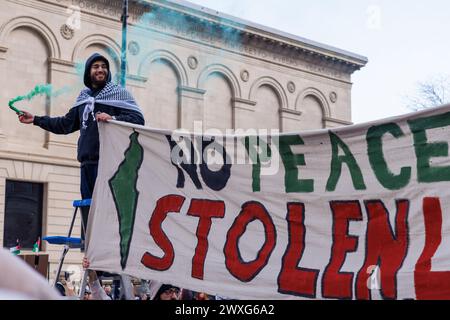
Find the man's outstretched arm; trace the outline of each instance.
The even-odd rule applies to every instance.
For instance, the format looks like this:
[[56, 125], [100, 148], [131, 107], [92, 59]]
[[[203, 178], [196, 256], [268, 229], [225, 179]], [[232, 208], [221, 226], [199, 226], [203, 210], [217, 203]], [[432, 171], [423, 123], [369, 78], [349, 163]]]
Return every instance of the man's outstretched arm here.
[[38, 126], [45, 130], [49, 131], [56, 134], [68, 134], [76, 131], [80, 129], [80, 124], [78, 112], [78, 108], [74, 107], [64, 116], [60, 117], [36, 116], [28, 112], [24, 111], [22, 115], [19, 115], [19, 122], [26, 124], [33, 124]]

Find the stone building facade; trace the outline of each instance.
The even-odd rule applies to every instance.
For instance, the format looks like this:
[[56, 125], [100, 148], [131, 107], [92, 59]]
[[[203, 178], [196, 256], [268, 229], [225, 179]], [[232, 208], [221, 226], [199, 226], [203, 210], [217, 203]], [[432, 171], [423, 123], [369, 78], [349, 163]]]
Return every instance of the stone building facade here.
[[[183, 128], [192, 130], [196, 121], [201, 121], [203, 128], [232, 129], [265, 128], [283, 131], [296, 131], [340, 126], [351, 124], [351, 74], [368, 63], [364, 57], [229, 16], [183, 1], [130, 1], [130, 13], [128, 43], [127, 87], [134, 95], [144, 112], [147, 126], [168, 129]], [[63, 95], [50, 98], [43, 96], [16, 105], [37, 115], [65, 115], [82, 87], [81, 64], [92, 52], [99, 52], [109, 57], [114, 75], [120, 70], [121, 16], [121, 0], [1, 0], [0, 23], [0, 103], [5, 109], [0, 116], [0, 242], [4, 240], [6, 184], [10, 181], [36, 182], [43, 185], [42, 206], [42, 235], [61, 235], [66, 233], [73, 212], [72, 200], [79, 198], [79, 165], [75, 159], [78, 134], [56, 135], [48, 133], [37, 127], [20, 125], [14, 112], [6, 110], [8, 101], [15, 96], [26, 94], [38, 84], [51, 83], [55, 89], [69, 88]], [[51, 277], [61, 250], [57, 247], [44, 244], [43, 249], [50, 253]], [[70, 253], [65, 261], [76, 265], [82, 260], [80, 254]]]

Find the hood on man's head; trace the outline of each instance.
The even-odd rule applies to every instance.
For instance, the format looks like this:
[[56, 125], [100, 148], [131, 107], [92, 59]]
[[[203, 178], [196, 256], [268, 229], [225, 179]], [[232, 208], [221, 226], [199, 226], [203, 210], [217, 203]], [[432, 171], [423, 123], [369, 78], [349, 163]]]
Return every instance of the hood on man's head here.
[[89, 57], [86, 62], [85, 66], [84, 79], [84, 83], [88, 88], [92, 89], [92, 85], [91, 81], [90, 70], [94, 62], [98, 61], [102, 61], [106, 63], [108, 71], [107, 81], [105, 82], [111, 82], [112, 76], [111, 78], [110, 66], [109, 62], [106, 57], [103, 56], [98, 53], [95, 53]]

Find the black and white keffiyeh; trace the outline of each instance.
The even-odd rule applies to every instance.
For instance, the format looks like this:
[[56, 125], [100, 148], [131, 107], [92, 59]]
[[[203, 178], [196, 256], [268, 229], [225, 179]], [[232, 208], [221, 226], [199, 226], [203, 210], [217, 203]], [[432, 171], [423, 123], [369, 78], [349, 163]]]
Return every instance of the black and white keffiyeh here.
[[95, 103], [98, 103], [110, 106], [139, 112], [142, 116], [142, 113], [139, 107], [130, 93], [125, 89], [115, 84], [108, 82], [105, 86], [96, 97], [93, 97], [88, 94], [92, 91], [87, 88], [81, 91], [75, 103], [74, 107], [77, 107], [81, 105], [86, 104], [85, 108], [84, 108], [82, 125], [83, 129], [86, 129], [86, 121], [88, 120], [89, 114], [93, 114], [92, 115], [95, 121], [95, 116], [93, 112]]

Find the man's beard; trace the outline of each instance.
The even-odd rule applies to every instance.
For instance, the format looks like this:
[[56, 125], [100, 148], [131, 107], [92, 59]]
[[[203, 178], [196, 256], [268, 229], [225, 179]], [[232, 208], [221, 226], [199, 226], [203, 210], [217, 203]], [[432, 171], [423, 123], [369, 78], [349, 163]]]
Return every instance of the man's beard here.
[[103, 81], [92, 81], [92, 84], [96, 86], [97, 87], [101, 87], [105, 86], [105, 85], [107, 81], [105, 80], [101, 80]]
[[107, 75], [105, 74], [103, 78], [103, 80], [96, 80], [96, 76], [91, 76], [91, 81], [92, 85], [96, 86], [97, 87], [101, 87], [105, 86], [105, 85], [107, 81]]

